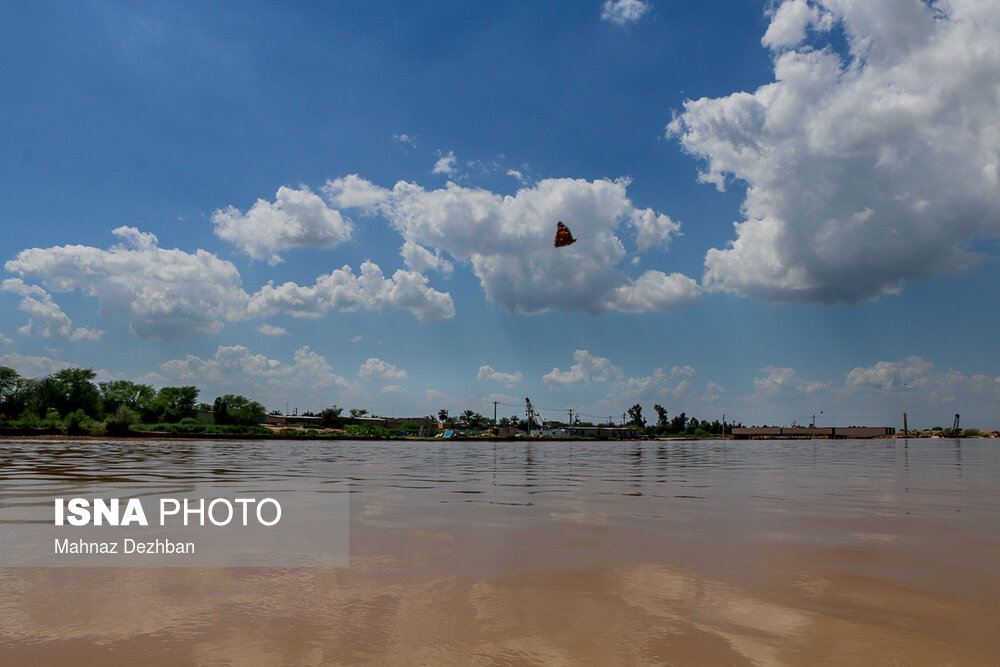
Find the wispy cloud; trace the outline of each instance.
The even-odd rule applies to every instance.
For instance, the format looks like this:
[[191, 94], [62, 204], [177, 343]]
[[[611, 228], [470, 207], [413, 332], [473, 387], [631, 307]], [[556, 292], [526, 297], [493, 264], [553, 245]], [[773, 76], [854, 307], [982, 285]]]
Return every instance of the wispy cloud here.
[[511, 384], [522, 381], [522, 372], [507, 373], [494, 370], [490, 365], [482, 365], [477, 372], [477, 380], [484, 380], [501, 382]]
[[642, 0], [606, 0], [602, 6], [601, 19], [622, 26], [633, 24], [637, 22], [648, 12], [652, 9], [652, 5]]
[[438, 174], [452, 175], [456, 173], [456, 166], [457, 159], [453, 152], [449, 151], [446, 155], [442, 155], [435, 163], [431, 173]]
[[261, 334], [269, 336], [279, 336], [288, 335], [289, 332], [285, 328], [264, 323], [260, 325], [257, 329]]

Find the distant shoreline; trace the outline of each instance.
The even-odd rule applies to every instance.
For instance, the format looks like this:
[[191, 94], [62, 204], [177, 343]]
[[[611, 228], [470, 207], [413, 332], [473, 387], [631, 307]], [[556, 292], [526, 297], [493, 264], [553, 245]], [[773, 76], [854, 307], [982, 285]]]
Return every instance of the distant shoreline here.
[[[317, 433], [313, 434], [279, 432], [267, 434], [197, 433], [131, 432], [127, 434], [68, 434], [52, 429], [29, 430], [9, 429], [0, 429], [0, 441], [19, 438], [49, 438], [71, 440], [118, 440], [141, 439], [172, 440], [266, 440], [289, 441], [380, 441], [425, 442], [457, 441], [468, 442], [531, 442], [544, 441], [567, 442], [640, 442], [728, 441], [769, 440], [832, 440], [825, 436], [803, 437], [777, 436], [766, 438], [735, 438], [731, 435], [633, 438], [614, 439], [608, 438], [545, 436], [489, 437], [466, 436], [436, 437], [402, 436], [358, 436], [343, 434]], [[1000, 435], [993, 431], [982, 432], [976, 435], [943, 435], [929, 431], [924, 431], [917, 434], [896, 434], [865, 439], [878, 440], [939, 439], [944, 440], [967, 439], [997, 439]]]

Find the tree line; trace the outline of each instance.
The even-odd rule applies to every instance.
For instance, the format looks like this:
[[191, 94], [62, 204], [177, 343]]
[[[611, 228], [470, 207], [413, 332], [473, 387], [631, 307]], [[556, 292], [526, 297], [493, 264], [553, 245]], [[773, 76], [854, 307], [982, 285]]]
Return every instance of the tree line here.
[[726, 424], [717, 420], [709, 421], [687, 416], [684, 411], [670, 418], [668, 412], [663, 406], [658, 404], [654, 405], [654, 410], [657, 414], [656, 423], [648, 424], [642, 413], [642, 408], [640, 404], [635, 404], [628, 410], [629, 424], [644, 434], [651, 437], [670, 436], [688, 436], [703, 437], [715, 435], [723, 435], [733, 426], [739, 427], [743, 424]]
[[[212, 404], [199, 402], [199, 389], [194, 386], [170, 386], [156, 389], [150, 385], [124, 380], [96, 381], [96, 371], [73, 366], [41, 378], [26, 378], [10, 367], [0, 366], [0, 428], [23, 430], [50, 429], [72, 434], [93, 433], [125, 434], [141, 425], [141, 430], [175, 432], [266, 432], [259, 425], [267, 414], [264, 405], [241, 395], [229, 394], [216, 397]], [[683, 412], [671, 417], [662, 405], [655, 405], [656, 421], [648, 425], [639, 403], [627, 410], [628, 424], [646, 437], [723, 435], [726, 424], [689, 417]], [[543, 426], [518, 417], [504, 417], [496, 421], [470, 409], [452, 417], [446, 408], [436, 414], [437, 421], [471, 431], [485, 430], [491, 426], [515, 427], [523, 431]], [[366, 409], [351, 409], [349, 419], [337, 405], [314, 414], [306, 412], [303, 416], [316, 416], [323, 428], [357, 428], [356, 421], [370, 415]], [[581, 426], [620, 426], [611, 421], [596, 424], [576, 419], [572, 425], [548, 421], [550, 427]], [[422, 427], [415, 422], [402, 430], [416, 433]], [[368, 430], [385, 430], [365, 425]]]
[[167, 427], [153, 430], [183, 431], [179, 426], [249, 427], [258, 424], [265, 415], [264, 405], [240, 395], [230, 394], [217, 397], [211, 405], [198, 401], [199, 391], [195, 386], [164, 387], [158, 390], [149, 385], [123, 380], [96, 382], [96, 371], [74, 366], [41, 378], [26, 378], [10, 367], [0, 366], [0, 426], [16, 429], [55, 429], [73, 433], [100, 432], [127, 433], [133, 425], [142, 424]]

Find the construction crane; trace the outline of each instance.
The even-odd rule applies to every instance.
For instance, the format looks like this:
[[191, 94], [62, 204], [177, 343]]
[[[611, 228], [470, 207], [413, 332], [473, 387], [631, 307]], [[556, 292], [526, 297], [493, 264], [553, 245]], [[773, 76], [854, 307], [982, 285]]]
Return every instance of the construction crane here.
[[526, 407], [526, 414], [528, 425], [528, 434], [530, 435], [531, 428], [533, 423], [537, 423], [540, 429], [542, 427], [541, 422], [538, 418], [538, 416], [533, 407], [530, 398], [525, 397]]

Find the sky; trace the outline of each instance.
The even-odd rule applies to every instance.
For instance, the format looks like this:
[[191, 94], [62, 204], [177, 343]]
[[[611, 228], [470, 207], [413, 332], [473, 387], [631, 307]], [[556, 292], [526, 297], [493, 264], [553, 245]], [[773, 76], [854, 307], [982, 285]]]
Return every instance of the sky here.
[[[439, 2], [5, 3], [0, 10], [0, 363], [35, 378], [74, 364], [96, 370], [99, 380], [126, 379], [161, 386], [197, 385], [205, 402], [227, 392], [247, 395], [278, 411], [362, 408], [389, 417], [472, 411], [522, 416], [527, 396], [546, 419], [618, 420], [635, 403], [652, 422], [657, 403], [669, 413], [761, 425], [882, 426], [949, 427], [956, 412], [966, 427], [1000, 427], [1000, 269], [1000, 4], [990, 0], [786, 0], [751, 2], [636, 0], [469, 3]], [[560, 249], [552, 244], [557, 221], [565, 221], [578, 241]]]

